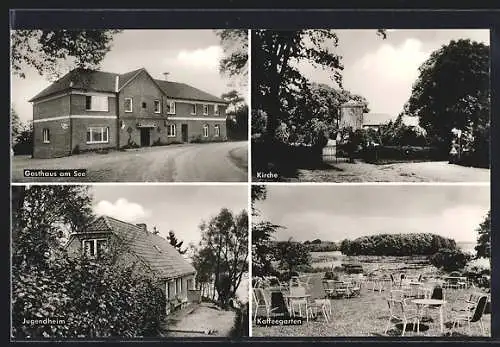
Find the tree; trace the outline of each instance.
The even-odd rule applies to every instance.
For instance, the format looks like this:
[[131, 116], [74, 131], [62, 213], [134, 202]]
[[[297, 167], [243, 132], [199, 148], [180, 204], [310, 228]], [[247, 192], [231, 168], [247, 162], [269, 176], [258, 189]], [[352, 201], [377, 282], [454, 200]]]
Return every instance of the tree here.
[[291, 239], [287, 241], [283, 242], [278, 242], [275, 249], [276, 253], [275, 257], [279, 260], [280, 268], [287, 271], [289, 273], [303, 269], [309, 268], [312, 260], [311, 254], [306, 246], [299, 242], [296, 242]]
[[229, 104], [227, 112], [227, 119], [228, 137], [235, 139], [248, 139], [248, 106], [246, 103], [244, 98], [235, 90], [228, 91], [229, 92], [222, 94], [221, 98], [230, 103]]
[[460, 39], [456, 41], [452, 40], [448, 45], [444, 45], [438, 50], [433, 52], [430, 57], [419, 68], [419, 76], [412, 89], [412, 93], [405, 107], [406, 113], [419, 117], [420, 126], [424, 128], [431, 139], [444, 153], [448, 153], [451, 144], [453, 128], [464, 129], [467, 124], [472, 123], [475, 133], [480, 137], [485, 128], [489, 128], [490, 104], [490, 76], [489, 72], [490, 56], [489, 48], [487, 45], [469, 40]]
[[15, 140], [15, 144], [13, 146], [13, 150], [16, 155], [32, 154], [33, 150], [33, 125], [30, 121], [28, 124], [21, 127], [20, 132], [17, 136]]
[[[255, 222], [253, 219], [252, 228], [252, 275], [259, 277], [270, 275], [274, 272], [272, 261], [274, 260], [273, 249], [271, 242], [274, 234], [278, 229], [283, 227], [272, 223], [268, 221], [263, 221]], [[265, 185], [251, 185], [251, 198], [252, 216], [257, 218], [260, 214], [255, 205], [257, 201], [265, 200], [267, 196], [267, 190]]]
[[338, 122], [340, 115], [339, 111], [341, 105], [351, 100], [361, 102], [365, 104], [364, 112], [369, 112], [367, 100], [362, 96], [353, 94], [346, 90], [333, 88], [325, 84], [311, 83], [309, 89], [297, 96], [296, 105], [289, 110], [289, 117], [286, 123], [291, 133], [288, 141], [309, 144], [317, 144], [323, 147], [326, 143], [327, 138], [335, 138], [338, 127]]
[[[266, 136], [268, 140], [273, 140], [280, 123], [288, 120], [288, 110], [294, 107], [298, 95], [309, 92], [309, 82], [297, 67], [298, 63], [308, 62], [314, 67], [328, 71], [333, 82], [342, 87], [342, 79], [341, 72], [343, 68], [340, 56], [333, 51], [338, 46], [338, 37], [332, 30], [320, 29], [306, 29], [295, 31], [252, 30], [252, 65], [257, 68], [252, 69], [252, 85], [253, 109], [263, 110], [267, 116], [266, 129]], [[376, 31], [385, 38], [385, 34], [383, 30]]]
[[177, 249], [177, 250], [180, 254], [184, 254], [187, 252], [187, 248], [186, 247], [183, 251], [182, 249], [183, 241], [179, 241], [176, 236], [174, 232], [175, 231], [170, 230], [168, 234], [167, 239], [173, 247]]
[[22, 124], [20, 120], [18, 115], [13, 106], [11, 106], [11, 112], [10, 116], [11, 124], [11, 141], [13, 147], [17, 142], [17, 138], [22, 131], [23, 129]]
[[479, 226], [477, 230], [478, 234], [477, 245], [475, 246], [476, 254], [477, 259], [481, 257], [491, 258], [491, 209], [487, 214], [483, 222]]
[[11, 32], [11, 65], [13, 73], [25, 79], [24, 66], [33, 67], [39, 74], [57, 78], [63, 71], [63, 62], [69, 64], [73, 67], [88, 69], [97, 69], [99, 65], [111, 48], [113, 37], [121, 30], [15, 30]]
[[[235, 297], [236, 292], [241, 282], [243, 274], [248, 270], [248, 213], [244, 210], [236, 216], [229, 209], [223, 208], [220, 212], [207, 223], [202, 222], [200, 228], [202, 235], [202, 239], [199, 244], [194, 260], [193, 264], [198, 272], [204, 271], [207, 274], [215, 274], [214, 288], [217, 292], [218, 296], [218, 300], [221, 307], [227, 307], [231, 299]], [[207, 277], [202, 280], [209, 280]]]
[[[246, 78], [248, 71], [248, 30], [242, 29], [225, 29], [221, 30], [215, 30], [216, 34], [219, 38], [223, 47], [224, 55], [219, 64], [219, 71], [223, 74], [233, 77], [240, 75], [242, 77]], [[243, 80], [246, 85], [246, 81], [243, 78]]]

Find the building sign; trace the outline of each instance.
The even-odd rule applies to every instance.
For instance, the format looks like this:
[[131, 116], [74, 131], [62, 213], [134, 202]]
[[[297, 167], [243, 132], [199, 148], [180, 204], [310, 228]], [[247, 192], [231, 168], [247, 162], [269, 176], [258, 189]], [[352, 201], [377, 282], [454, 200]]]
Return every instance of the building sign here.
[[138, 122], [137, 125], [138, 128], [154, 128], [157, 126], [153, 123], [151, 123], [143, 122], [145, 123]]
[[69, 124], [67, 122], [63, 122], [61, 123], [61, 127], [64, 131], [65, 130], [69, 128]]

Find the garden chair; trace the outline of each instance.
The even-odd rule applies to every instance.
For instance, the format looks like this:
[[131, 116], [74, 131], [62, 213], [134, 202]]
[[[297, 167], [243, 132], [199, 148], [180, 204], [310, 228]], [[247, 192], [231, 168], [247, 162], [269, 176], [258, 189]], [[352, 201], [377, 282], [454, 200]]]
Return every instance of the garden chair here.
[[[389, 311], [389, 319], [384, 334], [388, 334], [387, 333], [394, 319], [403, 324], [402, 331], [402, 336], [404, 336], [407, 324], [410, 322], [412, 323], [414, 329], [419, 333], [419, 319], [417, 310], [408, 306], [404, 298], [400, 299], [392, 297], [387, 299]], [[395, 296], [397, 291], [393, 291]]]
[[358, 296], [360, 296], [361, 292], [361, 285], [359, 282], [355, 281], [353, 281], [350, 287], [351, 297]]
[[[299, 316], [303, 317], [301, 316], [303, 311], [306, 315], [306, 320], [309, 321], [309, 316], [310, 310], [309, 312], [308, 306], [310, 302], [306, 296], [306, 291], [305, 287], [299, 286], [294, 287], [290, 287], [290, 295], [294, 297], [301, 297], [299, 298], [289, 298], [289, 310], [292, 316], [295, 316], [296, 308], [298, 308]], [[304, 311], [301, 310], [304, 305]]]
[[481, 295], [471, 310], [471, 306], [467, 303], [463, 310], [459, 311], [451, 311], [455, 313], [453, 318], [453, 322], [452, 329], [454, 329], [461, 322], [468, 322], [468, 330], [469, 336], [471, 333], [471, 323], [479, 322], [482, 334], [484, 335], [484, 328], [482, 320], [483, 315], [487, 304], [488, 296], [486, 295]]
[[332, 313], [332, 309], [330, 300], [328, 299], [317, 299], [311, 302], [310, 302], [308, 307], [309, 311], [309, 316], [317, 318], [318, 314], [318, 311], [322, 311], [321, 312], [326, 322], [329, 322], [331, 318]]
[[330, 298], [330, 297], [334, 296], [334, 292], [333, 281], [331, 280], [323, 280], [322, 282], [325, 295], [326, 298]]
[[338, 297], [349, 297], [350, 295], [350, 290], [347, 283], [340, 281], [338, 281], [334, 283], [334, 288], [335, 296]]
[[266, 295], [263, 288], [253, 288], [253, 297], [255, 305], [254, 308], [254, 320], [256, 320], [259, 308], [261, 308], [265, 309], [267, 319], [268, 318], [269, 318], [271, 313], [276, 310], [280, 308], [276, 307], [271, 309], [271, 304], [270, 300]]

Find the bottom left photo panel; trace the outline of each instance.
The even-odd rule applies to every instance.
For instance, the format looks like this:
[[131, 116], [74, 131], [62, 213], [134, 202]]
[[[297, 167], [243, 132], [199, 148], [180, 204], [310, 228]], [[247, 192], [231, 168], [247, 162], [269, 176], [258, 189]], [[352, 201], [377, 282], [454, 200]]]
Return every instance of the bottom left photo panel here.
[[11, 339], [18, 340], [136, 338], [239, 338], [248, 336], [249, 253], [248, 234], [248, 186], [235, 185], [12, 185], [11, 276]]

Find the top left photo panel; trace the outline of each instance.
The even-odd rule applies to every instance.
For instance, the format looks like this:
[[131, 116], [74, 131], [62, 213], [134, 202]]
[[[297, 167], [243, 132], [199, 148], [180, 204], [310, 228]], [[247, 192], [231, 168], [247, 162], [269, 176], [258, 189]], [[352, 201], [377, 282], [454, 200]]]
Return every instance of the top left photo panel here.
[[13, 183], [42, 182], [248, 182], [248, 106], [249, 100], [248, 31], [237, 29], [216, 30], [11, 30], [11, 179]]

